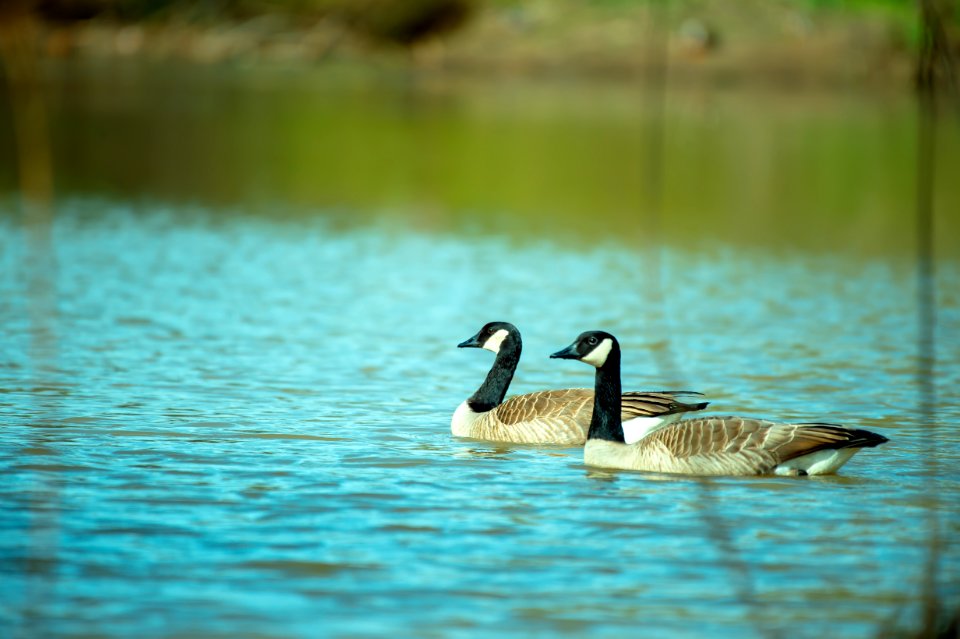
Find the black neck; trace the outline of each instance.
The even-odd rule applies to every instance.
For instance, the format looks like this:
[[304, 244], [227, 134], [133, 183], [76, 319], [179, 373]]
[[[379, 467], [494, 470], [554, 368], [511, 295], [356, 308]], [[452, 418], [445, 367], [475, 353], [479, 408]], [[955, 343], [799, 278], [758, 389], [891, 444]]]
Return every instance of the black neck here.
[[595, 378], [595, 393], [594, 404], [591, 422], [587, 439], [599, 439], [624, 443], [624, 437], [621, 420], [621, 399], [620, 354], [619, 350], [615, 346], [609, 353], [603, 367], [597, 368]]
[[522, 348], [521, 340], [518, 335], [511, 334], [504, 339], [497, 354], [492, 367], [479, 389], [466, 401], [473, 412], [486, 412], [501, 404], [506, 394], [518, 364]]

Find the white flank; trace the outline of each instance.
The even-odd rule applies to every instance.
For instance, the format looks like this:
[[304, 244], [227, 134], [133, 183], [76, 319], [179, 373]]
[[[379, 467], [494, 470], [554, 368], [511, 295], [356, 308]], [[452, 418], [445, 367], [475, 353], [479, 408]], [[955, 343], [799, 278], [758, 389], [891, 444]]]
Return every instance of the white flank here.
[[603, 366], [612, 348], [612, 342], [610, 338], [606, 338], [587, 355], [581, 358], [582, 361], [592, 365], [597, 368], [599, 368]]
[[822, 450], [792, 459], [776, 467], [773, 472], [778, 475], [789, 475], [796, 470], [803, 470], [809, 475], [830, 474], [834, 473], [841, 467], [857, 452], [860, 448], [845, 448], [841, 449], [830, 449]]
[[461, 437], [469, 437], [471, 427], [478, 417], [480, 415], [471, 410], [466, 400], [458, 406], [453, 415], [451, 423], [451, 431], [453, 435]]
[[671, 414], [660, 417], [637, 417], [629, 420], [622, 423], [624, 438], [626, 444], [632, 444], [642, 439], [666, 426], [671, 424], [678, 420], [681, 416], [680, 414]]
[[508, 331], [504, 329], [500, 329], [487, 339], [481, 347], [494, 353], [498, 353], [503, 341], [509, 335]]

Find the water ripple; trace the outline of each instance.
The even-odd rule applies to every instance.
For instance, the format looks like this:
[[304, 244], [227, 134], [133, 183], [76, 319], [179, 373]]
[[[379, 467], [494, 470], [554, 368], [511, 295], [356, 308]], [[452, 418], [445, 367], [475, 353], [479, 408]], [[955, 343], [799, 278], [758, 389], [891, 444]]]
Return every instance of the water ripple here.
[[[960, 599], [956, 501], [960, 487], [960, 404], [949, 395], [960, 375], [960, 351], [939, 352], [936, 425], [917, 412], [915, 345], [902, 328], [915, 322], [911, 279], [887, 264], [839, 259], [662, 249], [665, 325], [653, 320], [642, 297], [619, 293], [643, 286], [645, 255], [615, 245], [594, 251], [373, 228], [331, 229], [322, 219], [291, 229], [241, 217], [224, 220], [195, 209], [133, 212], [103, 201], [62, 202], [54, 231], [56, 308], [48, 315], [0, 313], [12, 354], [0, 363], [0, 513], [0, 630], [13, 619], [42, 619], [45, 635], [471, 636], [748, 636], [771, 632], [819, 636], [870, 637], [899, 610], [916, 620], [931, 519], [949, 539], [940, 564], [944, 595]], [[546, 356], [585, 328], [602, 325], [623, 337], [625, 385], [632, 388], [689, 387], [707, 392], [717, 412], [845, 423], [885, 433], [890, 444], [858, 454], [838, 477], [705, 479], [587, 469], [578, 449], [499, 445], [450, 438], [449, 415], [486, 375], [490, 353], [458, 351], [454, 345], [492, 318], [509, 318], [524, 330], [525, 352], [511, 392], [591, 384], [585, 367], [559, 366]], [[944, 262], [940, 332], [946, 337], [958, 331], [957, 264]], [[0, 280], [4, 300], [41, 296], [22, 274]], [[931, 434], [937, 435], [937, 469], [928, 466]], [[17, 238], [0, 233], [0, 255]]]

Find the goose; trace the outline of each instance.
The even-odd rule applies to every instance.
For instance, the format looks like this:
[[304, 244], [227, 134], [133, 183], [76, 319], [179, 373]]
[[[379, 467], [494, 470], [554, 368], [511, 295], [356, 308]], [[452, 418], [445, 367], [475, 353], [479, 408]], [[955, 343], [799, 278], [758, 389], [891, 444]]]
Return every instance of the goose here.
[[549, 357], [579, 360], [596, 367], [594, 407], [584, 451], [584, 461], [587, 466], [696, 475], [748, 475], [769, 474], [801, 476], [834, 473], [861, 448], [874, 447], [889, 441], [886, 437], [872, 432], [825, 423], [781, 423], [744, 417], [699, 417], [676, 422], [661, 428], [635, 443], [626, 442], [617, 403], [621, 387], [620, 371], [621, 353], [617, 338], [605, 331], [589, 331], [581, 334], [572, 344]]
[[[459, 348], [481, 348], [497, 354], [493, 364], [481, 386], [455, 410], [451, 422], [451, 433], [456, 436], [503, 442], [536, 444], [581, 445], [585, 442], [593, 405], [593, 390], [584, 388], [539, 391], [504, 399], [520, 358], [522, 343], [518, 329], [510, 323], [497, 321], [486, 324], [472, 337], [458, 344]], [[658, 392], [627, 392], [621, 398], [623, 428], [628, 441], [635, 441], [679, 418], [684, 412], [702, 410], [708, 402], [688, 402], [701, 394], [689, 391], [662, 391]]]

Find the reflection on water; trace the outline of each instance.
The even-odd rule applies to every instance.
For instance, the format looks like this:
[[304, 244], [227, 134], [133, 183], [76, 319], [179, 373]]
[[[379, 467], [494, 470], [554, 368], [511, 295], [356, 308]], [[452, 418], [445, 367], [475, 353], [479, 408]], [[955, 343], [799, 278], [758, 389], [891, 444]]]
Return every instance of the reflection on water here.
[[[912, 252], [912, 111], [899, 97], [881, 104], [850, 98], [761, 98], [755, 111], [746, 96], [679, 96], [666, 119], [664, 212], [653, 244], [636, 185], [645, 155], [632, 91], [600, 87], [585, 96], [567, 86], [528, 89], [520, 109], [515, 87], [385, 86], [297, 73], [284, 79], [145, 76], [59, 70], [51, 75], [60, 197], [45, 246], [32, 242], [12, 198], [0, 199], [0, 473], [0, 634], [46, 635], [519, 636], [749, 635], [872, 636], [880, 625], [917, 620], [929, 507], [936, 507], [947, 541], [957, 539], [960, 437], [950, 426], [959, 419], [960, 352], [949, 347], [960, 330], [959, 271], [949, 216], [938, 222], [937, 284], [940, 475], [930, 477], [923, 457], [931, 425], [916, 414], [917, 314]], [[546, 357], [585, 328], [605, 327], [622, 337], [625, 384], [633, 388], [688, 387], [708, 393], [717, 412], [847, 423], [884, 433], [892, 442], [854, 457], [838, 478], [692, 478], [587, 469], [578, 450], [492, 445], [449, 437], [450, 412], [480, 383], [491, 359], [454, 346], [483, 322], [499, 317], [518, 324], [526, 347], [512, 392], [591, 384], [589, 369], [553, 363]], [[942, 593], [957, 602], [960, 558], [950, 545], [943, 558]], [[956, 166], [957, 131], [946, 126], [939, 150], [942, 167]], [[938, 211], [958, 201], [957, 184], [938, 184]]]
[[[917, 107], [911, 95], [682, 89], [665, 94], [662, 123], [646, 88], [619, 84], [479, 82], [345, 69], [203, 68], [77, 63], [48, 69], [57, 186], [63, 191], [235, 206], [274, 217], [310, 216], [318, 209], [346, 224], [377, 219], [433, 231], [491, 231], [523, 237], [626, 238], [643, 246], [668, 241], [698, 247], [720, 241], [739, 246], [912, 256], [915, 228]], [[938, 254], [959, 253], [960, 185], [948, 177], [960, 173], [960, 121], [945, 117], [937, 128], [935, 202]], [[13, 186], [12, 132], [0, 125], [0, 186]], [[661, 216], [650, 178], [663, 176]], [[0, 93], [0, 123], [8, 120]]]
[[[52, 235], [57, 264], [50, 358], [31, 357], [30, 291], [21, 230], [9, 215], [2, 217], [2, 254], [14, 255], [2, 291], [6, 345], [0, 370], [3, 470], [0, 554], [5, 622], [31, 634], [221, 633], [454, 636], [498, 633], [621, 636], [643, 629], [685, 636], [737, 636], [767, 630], [867, 637], [902, 606], [910, 620], [921, 577], [927, 486], [937, 485], [945, 509], [960, 490], [958, 437], [942, 431], [943, 475], [926, 478], [921, 454], [926, 426], [915, 418], [912, 281], [908, 271], [882, 262], [796, 255], [787, 259], [720, 248], [706, 254], [665, 248], [663, 262], [669, 335], [651, 335], [643, 296], [622, 294], [637, 287], [641, 254], [614, 245], [578, 251], [548, 241], [526, 246], [494, 238], [395, 231], [378, 227], [337, 230], [322, 218], [275, 222], [192, 209], [137, 207], [90, 199], [61, 201]], [[713, 479], [707, 495], [695, 479], [586, 469], [577, 450], [498, 446], [450, 439], [450, 411], [481, 381], [490, 359], [454, 348], [463, 335], [491, 317], [509, 317], [523, 328], [526, 348], [513, 392], [590, 383], [589, 370], [555, 365], [546, 356], [584, 327], [602, 324], [624, 337], [626, 379], [631, 387], [691, 386], [709, 393], [717, 410], [787, 418], [828, 419], [865, 426], [890, 436], [890, 445], [860, 454], [834, 479]], [[960, 407], [949, 392], [960, 374], [956, 350], [944, 349], [938, 367], [944, 425], [960, 418]], [[942, 335], [956, 334], [960, 315], [954, 295], [958, 264], [941, 263]], [[660, 374], [645, 345], [671, 349], [682, 379]], [[943, 581], [958, 584], [958, 555], [947, 551]], [[949, 508], [940, 514], [948, 535], [956, 534], [960, 520]]]

